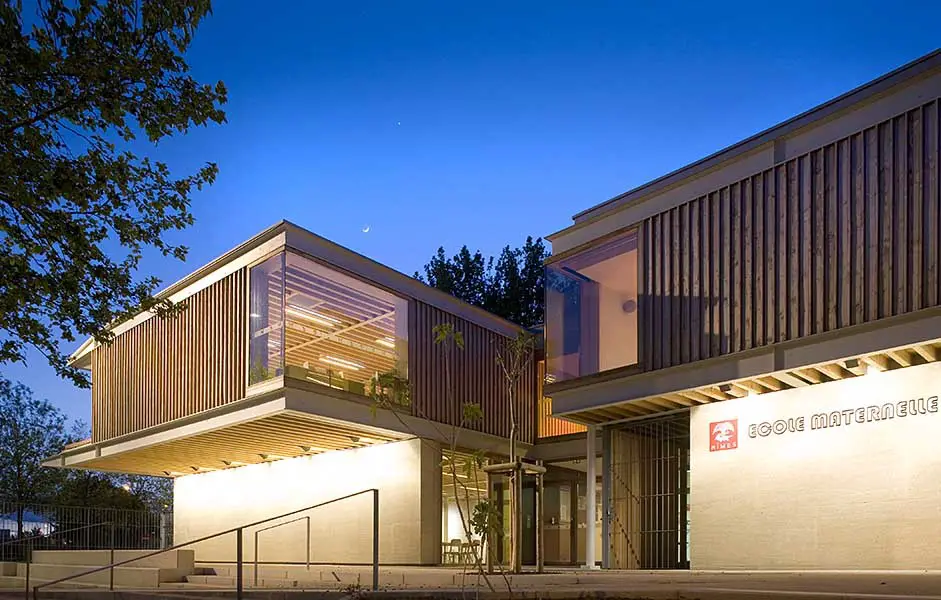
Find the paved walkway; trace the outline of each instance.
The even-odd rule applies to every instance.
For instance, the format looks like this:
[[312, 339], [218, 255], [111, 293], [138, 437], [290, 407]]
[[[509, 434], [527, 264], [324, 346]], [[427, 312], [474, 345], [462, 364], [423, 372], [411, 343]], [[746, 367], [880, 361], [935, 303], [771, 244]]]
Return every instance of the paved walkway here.
[[[555, 570], [542, 575], [528, 574], [512, 576], [513, 599], [577, 600], [586, 598], [672, 600], [752, 600], [764, 598], [775, 600], [793, 599], [800, 600], [941, 600], [941, 572], [722, 572], [676, 571], [663, 572]], [[436, 571], [439, 578], [447, 569], [402, 569], [383, 567], [387, 577], [393, 571], [402, 571], [414, 584], [408, 588], [386, 589], [375, 594], [360, 588], [338, 591], [264, 590], [247, 590], [245, 597], [261, 600], [338, 600], [342, 598], [400, 600], [493, 600], [509, 598], [505, 585], [499, 575], [493, 579], [498, 593], [474, 590], [472, 580], [464, 591], [452, 585], [420, 587], [418, 574]], [[41, 597], [62, 600], [90, 600], [100, 598], [115, 600], [153, 600], [157, 598], [198, 599], [234, 598], [234, 590], [184, 589], [139, 591], [121, 590], [111, 593], [105, 590], [58, 590], [43, 593]], [[0, 598], [23, 598], [22, 594], [4, 593]], [[449, 575], [459, 575], [451, 569]]]

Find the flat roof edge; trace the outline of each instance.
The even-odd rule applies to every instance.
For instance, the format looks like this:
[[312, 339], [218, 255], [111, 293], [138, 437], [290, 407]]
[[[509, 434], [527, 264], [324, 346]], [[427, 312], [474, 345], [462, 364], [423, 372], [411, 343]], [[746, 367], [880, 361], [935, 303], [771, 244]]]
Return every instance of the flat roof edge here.
[[941, 66], [941, 47], [931, 52], [836, 97], [780, 123], [724, 148], [705, 157], [575, 214], [572, 218], [575, 224], [546, 236], [549, 241], [572, 228], [621, 207], [631, 200], [639, 200], [645, 196], [707, 169], [737, 157], [802, 128], [829, 117], [836, 113]]

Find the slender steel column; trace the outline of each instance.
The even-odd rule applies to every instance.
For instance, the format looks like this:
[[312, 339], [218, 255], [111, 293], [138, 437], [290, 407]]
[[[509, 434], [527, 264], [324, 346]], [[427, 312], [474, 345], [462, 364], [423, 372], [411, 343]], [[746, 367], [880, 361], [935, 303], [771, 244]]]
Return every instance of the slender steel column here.
[[591, 569], [596, 568], [595, 559], [596, 514], [596, 468], [595, 463], [597, 426], [589, 424], [587, 432], [587, 447], [586, 456], [587, 464], [586, 487], [586, 542], [585, 567]]

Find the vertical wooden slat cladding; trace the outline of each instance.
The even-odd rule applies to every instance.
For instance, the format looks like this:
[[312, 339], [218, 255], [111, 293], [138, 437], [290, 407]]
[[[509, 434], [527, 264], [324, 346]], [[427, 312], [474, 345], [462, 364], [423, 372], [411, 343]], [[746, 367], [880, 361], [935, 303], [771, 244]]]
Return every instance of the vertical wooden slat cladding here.
[[[414, 299], [410, 302], [409, 325], [409, 369], [412, 388], [412, 412], [416, 416], [448, 425], [460, 425], [463, 404], [478, 403], [483, 411], [482, 421], [468, 425], [468, 429], [508, 438], [510, 430], [510, 410], [505, 378], [497, 362], [497, 348], [508, 341], [506, 337]], [[535, 438], [537, 397], [535, 363], [531, 360], [521, 377], [517, 392], [516, 419], [519, 442], [532, 443]], [[448, 393], [446, 365], [443, 348], [434, 343], [434, 327], [447, 322], [463, 334], [465, 345], [464, 351], [455, 349], [450, 364], [450, 385], [452, 393]]]
[[649, 218], [644, 224], [643, 270], [648, 281], [646, 301], [653, 309], [639, 313], [646, 319], [643, 354], [654, 357], [647, 368], [657, 369], [847, 327], [941, 304], [941, 123], [938, 99], [814, 150]]
[[243, 269], [187, 298], [185, 310], [171, 318], [152, 317], [115, 338], [111, 344], [98, 347], [92, 353], [92, 438], [97, 442], [138, 431], [240, 399], [245, 396], [246, 374], [247, 272]]
[[538, 401], [536, 420], [536, 437], [539, 439], [579, 433], [587, 431], [587, 427], [581, 424], [571, 422], [556, 418], [552, 416], [552, 399], [544, 396], [542, 383], [544, 376], [544, 362], [538, 361], [537, 366], [536, 393]]

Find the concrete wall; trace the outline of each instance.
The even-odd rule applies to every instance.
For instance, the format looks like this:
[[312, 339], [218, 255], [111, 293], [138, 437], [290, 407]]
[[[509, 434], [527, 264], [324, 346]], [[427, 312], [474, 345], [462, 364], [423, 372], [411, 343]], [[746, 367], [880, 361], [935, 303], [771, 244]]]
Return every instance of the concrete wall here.
[[[439, 561], [441, 528], [440, 450], [431, 443], [413, 440], [290, 459], [176, 478], [174, 489], [174, 540], [179, 543], [374, 487], [380, 490], [380, 562], [387, 564], [435, 564]], [[311, 561], [324, 563], [369, 563], [372, 559], [372, 495], [367, 494], [298, 515], [311, 517]], [[305, 558], [305, 521], [261, 533], [259, 539], [259, 560], [265, 562], [303, 562]], [[195, 546], [197, 561], [222, 561], [235, 559], [235, 537], [234, 533]], [[244, 555], [246, 560], [253, 560], [254, 530], [245, 530]]]
[[[941, 428], [938, 398], [941, 393], [941, 362], [697, 407], [691, 413], [691, 566], [695, 569], [941, 569], [941, 462], [936, 455]], [[737, 444], [728, 439], [716, 445], [710, 434], [716, 424], [729, 420], [737, 420]]]

